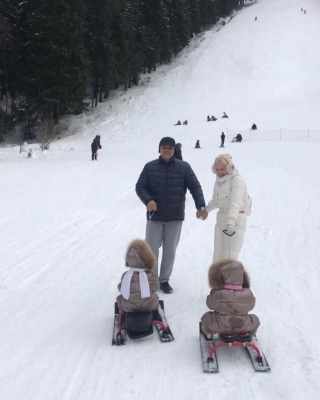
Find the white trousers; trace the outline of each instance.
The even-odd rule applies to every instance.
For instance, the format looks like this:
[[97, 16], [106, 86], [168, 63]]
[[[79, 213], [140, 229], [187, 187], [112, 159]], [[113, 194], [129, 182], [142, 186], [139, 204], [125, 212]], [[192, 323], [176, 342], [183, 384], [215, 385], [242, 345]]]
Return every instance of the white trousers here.
[[240, 213], [235, 225], [235, 229], [236, 233], [232, 236], [229, 236], [222, 232], [227, 228], [227, 213], [225, 213], [218, 211], [217, 216], [214, 235], [214, 248], [213, 261], [216, 261], [220, 259], [229, 259], [229, 258], [237, 260], [240, 252], [243, 245], [247, 219], [246, 215]]

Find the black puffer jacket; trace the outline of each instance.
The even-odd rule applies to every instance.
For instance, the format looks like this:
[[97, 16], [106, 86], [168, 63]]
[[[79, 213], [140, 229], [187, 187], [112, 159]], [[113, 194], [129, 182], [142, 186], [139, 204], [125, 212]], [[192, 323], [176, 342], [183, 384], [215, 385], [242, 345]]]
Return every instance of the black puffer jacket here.
[[91, 149], [93, 153], [96, 153], [98, 151], [99, 147], [99, 146], [98, 142], [94, 139], [92, 143], [91, 144]]
[[175, 147], [174, 153], [174, 157], [179, 160], [183, 160], [182, 157], [182, 152], [179, 146], [177, 144]]
[[[188, 162], [177, 160], [173, 157], [168, 163], [160, 157], [146, 164], [136, 184], [136, 192], [138, 196], [145, 205], [151, 200], [157, 202], [157, 210], [152, 216], [152, 220], [157, 221], [163, 221], [184, 220], [185, 210], [186, 191], [188, 188], [193, 197], [197, 210], [205, 206], [205, 202], [201, 186], [196, 176]], [[147, 219], [149, 219], [148, 212]]]

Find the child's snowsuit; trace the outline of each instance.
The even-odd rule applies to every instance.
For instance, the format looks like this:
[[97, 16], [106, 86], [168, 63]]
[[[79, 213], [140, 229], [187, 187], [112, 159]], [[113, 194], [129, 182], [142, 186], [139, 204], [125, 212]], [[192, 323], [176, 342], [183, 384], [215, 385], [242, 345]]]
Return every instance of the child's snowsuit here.
[[207, 298], [206, 305], [213, 311], [207, 312], [201, 318], [203, 331], [207, 334], [218, 334], [222, 333], [231, 334], [236, 334], [242, 332], [248, 332], [254, 336], [260, 324], [258, 317], [253, 314], [247, 314], [255, 307], [255, 298], [250, 288], [249, 276], [240, 262], [229, 259], [216, 261], [210, 266], [208, 275], [211, 291]]
[[120, 310], [124, 312], [145, 312], [158, 310], [159, 304], [159, 298], [156, 292], [159, 288], [159, 282], [157, 277], [152, 271], [156, 266], [156, 259], [148, 243], [143, 240], [136, 239], [129, 244], [126, 254], [126, 266], [130, 267], [129, 271], [125, 272], [122, 276], [118, 288], [121, 293], [117, 298], [117, 302]]

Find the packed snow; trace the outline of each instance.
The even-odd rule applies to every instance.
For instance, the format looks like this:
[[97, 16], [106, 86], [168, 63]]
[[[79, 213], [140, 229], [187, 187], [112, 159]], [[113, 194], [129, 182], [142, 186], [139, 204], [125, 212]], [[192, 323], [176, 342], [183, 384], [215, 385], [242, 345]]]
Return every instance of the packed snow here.
[[[109, 100], [81, 115], [62, 121], [68, 129], [68, 135], [52, 143], [49, 150], [42, 152], [38, 143], [29, 143], [33, 157], [7, 142], [0, 149], [1, 215], [0, 222], [0, 400], [118, 400], [176, 399], [265, 400], [269, 399], [314, 400], [319, 398], [320, 343], [318, 336], [320, 329], [319, 307], [320, 303], [319, 234], [320, 187], [318, 176], [320, 145], [320, 40], [320, 0], [260, 0], [197, 37], [170, 65], [160, 66], [155, 73], [141, 76], [144, 84], [126, 91], [115, 91]], [[136, 196], [135, 184], [145, 163], [158, 157], [158, 143], [163, 136], [171, 136], [182, 143], [182, 158], [190, 163], [202, 186], [206, 201], [210, 201], [215, 177], [210, 170], [214, 158], [222, 152], [231, 154], [237, 168], [247, 184], [253, 200], [253, 214], [249, 217], [244, 246], [239, 258], [250, 273], [252, 289], [256, 297], [255, 313], [260, 317], [259, 341], [272, 369], [267, 373], [256, 373], [243, 349], [218, 349], [220, 373], [212, 375], [202, 373], [198, 331], [199, 318], [207, 309], [205, 301], [209, 290], [207, 272], [212, 260], [215, 211], [204, 222], [195, 218], [196, 211], [191, 194], [187, 195], [185, 220], [170, 283], [175, 291], [167, 296], [159, 291], [175, 341], [162, 344], [156, 334], [118, 347], [111, 345], [114, 303], [121, 274], [125, 271], [124, 256], [128, 243], [135, 238], [145, 238], [145, 207]], [[91, 161], [90, 143], [96, 134], [102, 135], [98, 161]], [[243, 132], [243, 143], [230, 142], [237, 132]], [[221, 131], [227, 133], [225, 148], [219, 149]], [[217, 122], [206, 122], [207, 115], [217, 116]], [[177, 120], [190, 122], [187, 126], [174, 126]], [[194, 149], [195, 141], [200, 139], [201, 149]], [[253, 122], [257, 124], [258, 131], [249, 131]], [[229, 119], [221, 119], [223, 111], [229, 115]]]

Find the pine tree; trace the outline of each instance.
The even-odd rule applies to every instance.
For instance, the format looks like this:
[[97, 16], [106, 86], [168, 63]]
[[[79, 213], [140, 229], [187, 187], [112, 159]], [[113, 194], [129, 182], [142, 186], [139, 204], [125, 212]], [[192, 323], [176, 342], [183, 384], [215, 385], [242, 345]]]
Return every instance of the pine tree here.
[[59, 113], [78, 113], [82, 111], [88, 80], [88, 61], [84, 39], [85, 25], [84, 17], [85, 13], [83, 0], [70, 0], [66, 3], [62, 0], [34, 0], [26, 20], [25, 29], [27, 39], [24, 49], [24, 70], [19, 71], [23, 77], [24, 95], [36, 103], [42, 114], [48, 117], [52, 116], [57, 124]]
[[[0, 106], [0, 143], [3, 136], [14, 127], [15, 118], [14, 111], [15, 110], [14, 101], [18, 85], [16, 70], [16, 62], [19, 57], [20, 49], [21, 45], [19, 33], [20, 29], [19, 22], [19, 10], [21, 7], [21, 3], [17, 0], [2, 0], [0, 4], [0, 101], [5, 99], [2, 108]], [[11, 101], [9, 105], [9, 96]]]
[[188, 15], [186, 11], [186, 7], [185, 0], [166, 0], [166, 7], [168, 11], [169, 19], [169, 27], [170, 35], [171, 51], [175, 57], [185, 46], [188, 45], [190, 37], [190, 23]]
[[218, 19], [217, 14], [217, 5], [216, 0], [201, 0], [200, 5], [200, 11], [201, 29], [204, 30], [208, 30], [212, 25], [216, 23]]
[[141, 2], [144, 25], [144, 36], [148, 51], [146, 55], [147, 65], [149, 71], [151, 66], [155, 68], [157, 63], [168, 63], [172, 57], [172, 48], [170, 30], [170, 22], [169, 15], [165, 0], [145, 0]]
[[238, 6], [239, 2], [239, 0], [216, 0], [217, 2], [217, 12], [219, 16], [225, 17], [229, 15], [232, 11], [234, 9]]
[[140, 3], [140, 11], [142, 15], [141, 25], [139, 29], [140, 30], [141, 40], [143, 44], [143, 60], [144, 58], [143, 66], [150, 73], [151, 71], [156, 69], [156, 65], [158, 64], [160, 59], [159, 54], [159, 48], [158, 41], [152, 9], [148, 0], [141, 0]]
[[87, 44], [91, 67], [92, 91], [92, 96], [93, 104], [97, 105], [98, 99], [101, 103], [103, 91], [106, 97], [108, 97], [109, 91], [113, 89], [117, 80], [116, 63], [116, 49], [113, 40], [113, 22], [115, 18], [116, 0], [87, 0], [87, 23], [88, 27], [87, 36]]

